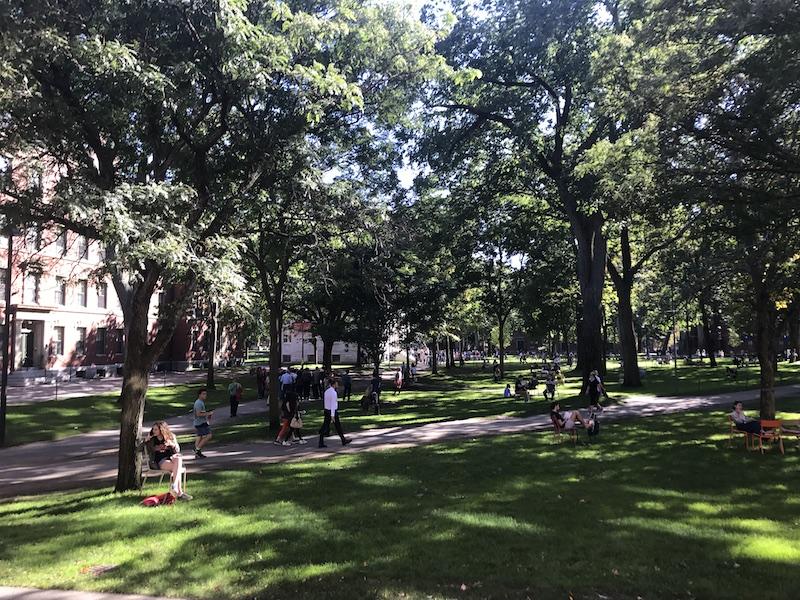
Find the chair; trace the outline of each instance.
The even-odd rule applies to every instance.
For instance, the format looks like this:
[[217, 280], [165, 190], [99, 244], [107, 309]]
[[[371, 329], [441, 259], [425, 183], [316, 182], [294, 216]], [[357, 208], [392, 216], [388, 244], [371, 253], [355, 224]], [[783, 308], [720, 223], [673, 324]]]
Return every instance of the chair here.
[[788, 428], [786, 423], [782, 423], [781, 432], [782, 436], [785, 435], [794, 436], [798, 443], [798, 447], [800, 450], [800, 422], [790, 422]]
[[571, 429], [562, 429], [559, 424], [555, 417], [551, 414], [551, 421], [553, 426], [554, 440], [555, 442], [560, 443], [562, 439], [562, 434], [566, 433], [569, 435], [573, 443], [573, 444], [577, 444], [577, 432], [575, 426]]
[[779, 448], [782, 455], [785, 454], [781, 433], [781, 420], [761, 420], [761, 433], [753, 435], [758, 438], [759, 449], [763, 453], [764, 451], [764, 447], [763, 443], [765, 440], [770, 443], [778, 442]]
[[[142, 453], [142, 469], [141, 476], [143, 486], [149, 478], [159, 476], [158, 485], [162, 485], [164, 479], [169, 473], [160, 469], [150, 454], [146, 443], [142, 439], [140, 442], [140, 450]], [[188, 475], [184, 464], [181, 471], [182, 483], [182, 488], [185, 492], [187, 488]]]
[[736, 427], [736, 423], [730, 415], [728, 415], [729, 424], [730, 428], [729, 446], [732, 447], [733, 445], [734, 437], [737, 435], [743, 435], [745, 440], [745, 449], [751, 449], [752, 441], [751, 435], [749, 432], [740, 430]]

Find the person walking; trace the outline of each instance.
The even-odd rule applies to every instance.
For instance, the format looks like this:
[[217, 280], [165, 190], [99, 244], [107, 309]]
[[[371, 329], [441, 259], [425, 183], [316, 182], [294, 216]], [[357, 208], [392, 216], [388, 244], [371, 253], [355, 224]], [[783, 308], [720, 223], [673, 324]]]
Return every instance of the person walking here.
[[395, 395], [400, 394], [403, 386], [403, 375], [401, 369], [397, 369], [394, 379], [395, 391]]
[[338, 404], [337, 383], [334, 379], [330, 379], [328, 387], [324, 394], [324, 420], [322, 426], [319, 431], [319, 448], [326, 448], [324, 441], [325, 437], [330, 434], [331, 421], [333, 421], [336, 431], [340, 438], [343, 446], [345, 446], [351, 442], [350, 438], [345, 438], [342, 428], [338, 413]]
[[233, 380], [228, 387], [228, 391], [230, 407], [230, 417], [233, 418], [237, 417], [237, 413], [243, 390], [242, 386], [237, 380]]
[[196, 458], [206, 458], [201, 449], [212, 439], [212, 434], [209, 423], [214, 411], [207, 411], [205, 403], [207, 396], [207, 389], [199, 389], [197, 398], [194, 403], [193, 410], [193, 423], [196, 431], [195, 448], [194, 452]]
[[256, 375], [258, 395], [258, 400], [263, 400], [266, 396], [267, 369], [261, 366], [259, 366], [256, 371]]

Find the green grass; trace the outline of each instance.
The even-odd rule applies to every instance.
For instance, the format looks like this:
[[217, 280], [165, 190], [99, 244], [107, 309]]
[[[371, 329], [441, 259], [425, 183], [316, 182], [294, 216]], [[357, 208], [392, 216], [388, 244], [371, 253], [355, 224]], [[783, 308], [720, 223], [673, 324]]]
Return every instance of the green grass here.
[[[383, 427], [410, 427], [445, 421], [478, 417], [507, 416], [523, 417], [549, 412], [549, 404], [542, 399], [543, 381], [532, 395], [532, 401], [527, 404], [515, 398], [503, 398], [505, 383], [512, 383], [517, 374], [528, 375], [530, 365], [520, 365], [514, 358], [506, 367], [506, 380], [495, 385], [490, 374], [480, 370], [480, 363], [469, 363], [463, 368], [455, 368], [435, 376], [426, 374], [410, 389], [395, 396], [390, 382], [386, 382], [382, 398], [382, 414], [378, 416], [360, 411], [359, 400], [367, 386], [366, 382], [354, 385], [353, 402], [340, 402], [340, 415], [346, 432]], [[756, 370], [751, 367], [751, 377], [737, 382], [728, 382], [725, 377], [726, 362], [715, 368], [704, 366], [679, 366], [677, 381], [671, 367], [648, 365], [644, 388], [624, 389], [618, 382], [618, 364], [609, 362], [608, 392], [612, 403], [634, 395], [681, 396], [757, 388]], [[275, 432], [268, 432], [266, 414], [242, 417], [238, 422], [214, 427], [214, 433], [217, 444], [275, 437]], [[559, 387], [559, 399], [564, 409], [586, 407], [586, 399], [579, 397], [581, 378], [568, 372], [565, 385]], [[308, 404], [304, 424], [305, 435], [313, 435], [323, 423], [320, 402]], [[800, 362], [781, 369], [781, 384], [800, 382]]]
[[[348, 431], [379, 427], [406, 427], [447, 420], [500, 415], [525, 416], [548, 411], [541, 395], [543, 381], [533, 397], [535, 401], [529, 405], [502, 397], [503, 388], [519, 373], [528, 374], [530, 365], [520, 365], [513, 357], [507, 365], [507, 377], [503, 383], [493, 384], [490, 373], [481, 371], [478, 362], [470, 362], [463, 368], [443, 369], [438, 376], [424, 375], [417, 386], [395, 397], [390, 389], [383, 393], [384, 413], [379, 417], [361, 414], [357, 401], [343, 405], [342, 418]], [[9, 446], [33, 441], [52, 440], [99, 429], [110, 429], [118, 427], [117, 393], [88, 397], [12, 406], [8, 413]], [[608, 391], [613, 401], [640, 394], [663, 396], [703, 395], [758, 387], [758, 368], [750, 367], [741, 371], [741, 380], [737, 382], [727, 380], [724, 373], [729, 361], [723, 361], [717, 368], [704, 365], [679, 366], [677, 378], [670, 366], [644, 365], [646, 372], [643, 388], [623, 389], [618, 382], [618, 364], [609, 361], [609, 374], [606, 379]], [[196, 385], [180, 385], [166, 388], [152, 388], [149, 393], [145, 419], [172, 418], [190, 411]], [[244, 417], [236, 423], [215, 428], [217, 443], [267, 437], [265, 415]], [[560, 387], [559, 398], [565, 406], [585, 406], [585, 400], [578, 398], [581, 378], [568, 372], [566, 385]], [[790, 364], [780, 363], [779, 385], [800, 382], [800, 363]], [[305, 420], [307, 432], [318, 429], [321, 421], [319, 406], [313, 404]], [[226, 380], [210, 395], [209, 406], [226, 405]], [[255, 382], [252, 376], [242, 378], [246, 400], [255, 398]], [[355, 383], [354, 397], [363, 393], [367, 383]]]
[[[729, 447], [722, 412], [653, 418], [604, 427], [599, 440], [591, 445], [552, 444], [550, 434], [499, 436], [408, 449], [350, 455], [189, 478], [195, 501], [170, 508], [146, 509], [137, 505], [141, 495], [93, 491], [39, 496], [0, 503], [0, 584], [159, 594], [201, 598], [568, 598], [791, 598], [800, 590], [800, 484], [796, 476], [800, 452], [793, 446], [783, 458], [774, 450], [764, 456]], [[118, 568], [96, 578], [84, 572], [94, 565], [113, 565]]]
[[[17, 445], [37, 441], [50, 441], [81, 433], [104, 429], [115, 429], [119, 427], [119, 392], [105, 394], [9, 406], [7, 417], [7, 445]], [[203, 382], [150, 388], [146, 399], [145, 420], [166, 419], [191, 412], [197, 389]], [[215, 389], [209, 393], [209, 407], [228, 403], [227, 394], [228, 380], [219, 379]], [[238, 378], [244, 389], [245, 398], [255, 396], [255, 378], [249, 375]]]

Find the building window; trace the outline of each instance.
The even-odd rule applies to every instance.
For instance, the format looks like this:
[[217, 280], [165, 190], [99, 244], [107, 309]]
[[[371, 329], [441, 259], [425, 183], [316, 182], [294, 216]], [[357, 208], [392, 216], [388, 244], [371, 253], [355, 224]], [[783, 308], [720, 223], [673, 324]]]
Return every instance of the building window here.
[[61, 277], [56, 277], [55, 298], [55, 304], [61, 306], [65, 305], [66, 295], [66, 282], [65, 278]]
[[106, 352], [106, 346], [107, 328], [97, 328], [96, 333], [96, 338], [95, 355], [104, 355]]
[[102, 282], [97, 285], [98, 305], [99, 308], [107, 308], [107, 283]]
[[340, 363], [341, 361], [341, 355], [337, 354], [332, 354], [332, 363]]
[[286, 333], [284, 333], [283, 336], [283, 343], [290, 343], [291, 339], [290, 335]]
[[54, 329], [54, 353], [57, 355], [63, 355], [64, 351], [64, 344], [65, 330], [63, 326], [55, 326]]
[[282, 362], [286, 363], [290, 363], [291, 361], [291, 355], [285, 354], [283, 355], [282, 356]]
[[56, 239], [56, 247], [60, 252], [62, 256], [66, 254], [67, 250], [67, 230], [63, 229], [65, 230], [60, 231]]
[[86, 327], [77, 327], [77, 339], [75, 347], [76, 354], [81, 355], [85, 354], [86, 346]]
[[25, 241], [26, 247], [30, 250], [40, 250], [42, 246], [42, 232], [38, 227], [32, 226], [26, 229], [25, 237]]
[[38, 303], [38, 299], [40, 280], [40, 274], [27, 273], [25, 277], [24, 282], [24, 304], [34, 304]]
[[115, 332], [116, 348], [115, 350], [116, 354], [124, 354], [124, 329], [119, 328]]
[[87, 280], [82, 280], [78, 282], [77, 293], [77, 298], [79, 306], [87, 307], [87, 287], [88, 285]]
[[88, 253], [88, 245], [86, 237], [82, 235], [78, 235], [76, 240], [76, 244], [77, 252], [78, 259], [83, 259], [87, 257]]

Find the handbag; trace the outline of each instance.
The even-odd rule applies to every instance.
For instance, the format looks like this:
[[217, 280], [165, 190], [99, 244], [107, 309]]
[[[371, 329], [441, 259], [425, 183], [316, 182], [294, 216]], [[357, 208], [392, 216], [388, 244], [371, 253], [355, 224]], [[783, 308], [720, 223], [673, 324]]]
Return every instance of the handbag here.
[[290, 427], [294, 429], [301, 429], [303, 426], [303, 422], [301, 418], [297, 415], [294, 415], [290, 422]]

